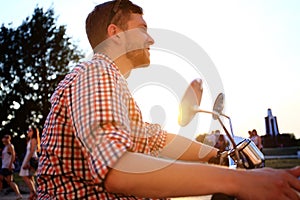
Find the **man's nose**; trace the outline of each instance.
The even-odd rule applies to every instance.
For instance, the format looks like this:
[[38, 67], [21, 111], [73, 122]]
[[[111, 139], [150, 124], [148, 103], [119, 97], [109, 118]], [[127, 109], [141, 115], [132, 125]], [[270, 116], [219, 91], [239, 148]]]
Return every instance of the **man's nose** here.
[[155, 42], [153, 38], [152, 38], [150, 34], [148, 34], [148, 43], [151, 45], [153, 45]]

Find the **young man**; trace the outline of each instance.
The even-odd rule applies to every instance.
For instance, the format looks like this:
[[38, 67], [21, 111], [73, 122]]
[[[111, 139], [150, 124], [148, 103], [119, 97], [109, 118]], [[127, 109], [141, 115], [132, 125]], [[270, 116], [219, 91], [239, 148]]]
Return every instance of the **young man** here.
[[17, 199], [22, 199], [22, 195], [20, 193], [19, 189], [17, 185], [13, 180], [14, 163], [13, 163], [15, 159], [15, 152], [14, 147], [11, 143], [11, 136], [9, 135], [5, 135], [2, 139], [2, 141], [5, 146], [2, 151], [2, 166], [0, 176], [0, 190], [2, 190], [2, 183], [3, 179], [6, 181], [9, 186], [13, 189], [17, 196], [16, 200]]
[[[142, 9], [127, 0], [118, 0], [98, 5], [88, 16], [86, 22], [86, 31], [91, 45], [95, 54], [91, 61], [79, 64], [65, 78], [58, 86], [51, 99], [52, 107], [44, 126], [38, 172], [38, 199], [125, 199], [162, 198], [181, 196], [191, 196], [218, 193], [223, 193], [245, 199], [298, 199], [296, 192], [300, 190], [300, 182], [296, 179], [300, 174], [300, 169], [282, 170], [265, 169], [244, 171], [236, 170], [200, 163], [205, 162], [218, 154], [216, 149], [188, 139], [165, 132], [157, 125], [144, 123], [140, 111], [129, 91], [125, 78], [129, 75], [132, 69], [148, 66], [150, 62], [149, 48], [155, 42], [147, 32], [147, 25], [142, 16]], [[248, 193], [254, 188], [256, 193]], [[181, 154], [180, 148], [186, 149]]]

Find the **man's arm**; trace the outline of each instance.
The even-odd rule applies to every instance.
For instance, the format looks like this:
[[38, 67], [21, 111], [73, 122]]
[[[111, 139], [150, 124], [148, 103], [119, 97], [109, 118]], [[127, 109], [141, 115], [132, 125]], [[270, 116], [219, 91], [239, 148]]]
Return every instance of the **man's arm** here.
[[[139, 197], [150, 197], [155, 198], [203, 195], [217, 193], [222, 193], [235, 196], [241, 199], [284, 199], [289, 196], [292, 199], [298, 199], [296, 191], [300, 191], [300, 182], [296, 177], [300, 175], [300, 168], [288, 170], [277, 170], [265, 168], [254, 170], [234, 170], [223, 167], [192, 162], [176, 161], [166, 160], [158, 158], [152, 157], [137, 153], [132, 153], [126, 152], [116, 165], [112, 168], [108, 174], [105, 182], [105, 186], [108, 192], [125, 194], [126, 195], [133, 195]], [[248, 191], [256, 191], [251, 193]]]
[[218, 151], [219, 150], [215, 148], [196, 141], [193, 141], [189, 139], [182, 136], [169, 133], [167, 133], [166, 142], [165, 148], [161, 151], [161, 156], [170, 158], [178, 160], [193, 161], [201, 161], [206, 162], [211, 158], [216, 156]]
[[15, 152], [13, 146], [10, 144], [8, 147], [8, 152], [11, 153], [11, 160], [9, 164], [9, 169], [12, 169], [12, 166], [15, 159]]

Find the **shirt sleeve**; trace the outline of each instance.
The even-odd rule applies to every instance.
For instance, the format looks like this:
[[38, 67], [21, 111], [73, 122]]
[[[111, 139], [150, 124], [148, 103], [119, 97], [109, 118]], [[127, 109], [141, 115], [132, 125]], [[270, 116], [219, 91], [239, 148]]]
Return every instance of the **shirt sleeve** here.
[[148, 138], [148, 143], [150, 150], [151, 155], [156, 156], [157, 156], [164, 147], [166, 142], [166, 131], [162, 130], [160, 125], [158, 124], [154, 124], [146, 123], [145, 121], [145, 125]]
[[99, 178], [103, 180], [108, 172], [109, 168], [112, 168], [118, 160], [127, 150], [131, 145], [132, 141], [130, 140], [129, 133], [130, 129], [126, 106], [122, 100], [122, 87], [119, 83], [117, 74], [112, 69], [106, 68], [102, 69], [101, 66], [89, 66], [84, 73], [79, 76], [77, 81], [74, 86], [73, 91], [74, 100], [72, 100], [73, 118], [75, 125], [77, 137], [81, 140], [89, 155], [88, 164], [94, 178]]

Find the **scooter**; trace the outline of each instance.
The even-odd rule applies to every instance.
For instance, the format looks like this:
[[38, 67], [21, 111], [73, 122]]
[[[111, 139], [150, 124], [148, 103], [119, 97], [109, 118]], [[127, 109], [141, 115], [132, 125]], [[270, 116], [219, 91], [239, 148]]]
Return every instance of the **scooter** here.
[[[224, 102], [225, 96], [222, 92], [217, 96], [214, 102], [213, 111], [209, 111], [200, 109], [200, 107], [203, 91], [203, 81], [200, 79], [194, 79], [187, 88], [181, 101], [179, 107], [179, 113], [178, 122], [180, 126], [187, 126], [197, 113], [202, 113], [211, 114], [213, 119], [218, 121], [222, 127], [231, 144], [231, 148], [230, 150], [218, 153], [219, 158], [215, 164], [224, 165], [228, 165], [229, 168], [240, 168], [249, 169], [258, 168], [263, 166], [264, 158], [263, 154], [257, 147], [251, 139], [238, 137], [234, 136], [233, 131], [232, 125], [230, 117], [222, 113], [224, 106]], [[211, 199], [234, 199], [234, 197], [229, 197], [225, 195], [215, 194]], [[231, 131], [230, 133], [221, 119], [221, 117], [228, 119]]]

